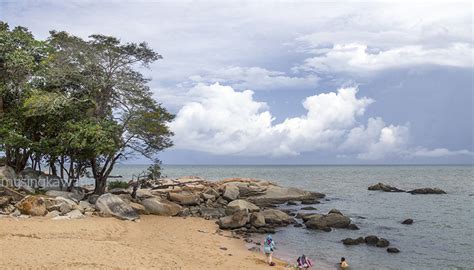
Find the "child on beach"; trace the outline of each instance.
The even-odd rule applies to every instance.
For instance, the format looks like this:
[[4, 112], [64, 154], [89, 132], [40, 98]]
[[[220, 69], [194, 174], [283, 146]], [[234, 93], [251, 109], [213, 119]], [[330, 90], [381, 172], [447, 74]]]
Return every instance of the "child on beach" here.
[[273, 240], [271, 235], [268, 235], [265, 240], [264, 245], [264, 252], [266, 255], [266, 261], [270, 266], [274, 266], [276, 264], [272, 262], [272, 255], [275, 248], [275, 243]]
[[341, 258], [340, 267], [342, 269], [347, 269], [349, 266], [345, 258], [343, 257]]
[[297, 261], [297, 265], [298, 269], [308, 269], [312, 267], [312, 261], [303, 254], [303, 255], [298, 258]]

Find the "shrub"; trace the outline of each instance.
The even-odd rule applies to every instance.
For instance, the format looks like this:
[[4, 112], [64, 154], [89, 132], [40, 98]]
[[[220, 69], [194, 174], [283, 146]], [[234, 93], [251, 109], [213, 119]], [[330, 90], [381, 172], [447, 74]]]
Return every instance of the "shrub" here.
[[127, 182], [121, 181], [112, 181], [114, 182], [109, 182], [108, 187], [109, 191], [110, 189], [119, 188], [125, 188], [125, 190], [129, 186]]

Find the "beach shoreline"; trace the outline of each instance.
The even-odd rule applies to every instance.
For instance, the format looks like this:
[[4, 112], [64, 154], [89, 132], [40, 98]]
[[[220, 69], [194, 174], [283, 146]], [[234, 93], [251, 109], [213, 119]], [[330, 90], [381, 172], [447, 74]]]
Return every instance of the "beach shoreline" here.
[[[142, 216], [139, 222], [123, 221], [114, 218], [92, 217], [74, 220], [53, 220], [41, 217], [34, 217], [25, 219], [8, 217], [0, 218], [0, 268], [33, 269], [83, 269], [90, 268], [113, 269], [255, 269], [269, 269], [265, 263], [264, 254], [247, 250], [244, 240], [233, 237], [231, 231], [218, 231], [218, 226], [212, 221], [199, 218], [164, 217], [160, 216]], [[285, 269], [289, 263], [276, 259], [277, 265], [271, 269]]]

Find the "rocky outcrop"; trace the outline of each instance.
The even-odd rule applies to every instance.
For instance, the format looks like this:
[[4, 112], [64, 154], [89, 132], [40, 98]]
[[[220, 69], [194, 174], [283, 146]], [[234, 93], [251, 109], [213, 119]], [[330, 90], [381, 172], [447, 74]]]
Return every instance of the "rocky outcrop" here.
[[34, 216], [43, 216], [47, 214], [46, 203], [46, 201], [44, 197], [40, 196], [27, 196], [16, 205], [16, 206], [20, 211], [23, 214]]
[[244, 226], [248, 223], [250, 218], [247, 210], [244, 210], [236, 212], [234, 214], [227, 216], [219, 218], [218, 222], [217, 223], [221, 229], [233, 229], [240, 228]]
[[102, 215], [112, 216], [116, 217], [120, 219], [130, 220], [134, 220], [139, 219], [138, 213], [129, 205], [125, 202], [119, 197], [109, 193], [107, 193], [100, 196], [97, 200], [95, 205]]
[[387, 185], [383, 183], [379, 183], [368, 187], [368, 190], [376, 191], [393, 192], [405, 192], [405, 191], [389, 185]]
[[304, 223], [308, 229], [329, 230], [326, 228], [347, 228], [351, 224], [351, 220], [347, 217], [342, 214], [339, 210], [333, 209], [326, 215], [320, 215], [312, 217]]
[[181, 205], [188, 206], [198, 205], [200, 202], [200, 196], [195, 194], [191, 192], [170, 192], [168, 195], [169, 200]]
[[388, 249], [387, 247], [387, 252], [390, 253], [398, 253], [401, 251], [398, 249], [393, 247], [389, 247]]
[[63, 191], [52, 190], [48, 190], [45, 194], [46, 196], [53, 197], [61, 197], [72, 200], [77, 203], [82, 200], [85, 196], [86, 195], [82, 192], [78, 190], [75, 190], [71, 192]]
[[294, 219], [283, 211], [276, 209], [267, 209], [260, 212], [264, 216], [266, 224], [277, 225], [282, 226], [290, 224], [294, 222]]
[[174, 216], [178, 214], [182, 209], [183, 208], [179, 205], [173, 202], [167, 200], [156, 198], [150, 198], [142, 201], [142, 204], [149, 213], [154, 215], [169, 216]]
[[239, 199], [232, 201], [227, 205], [226, 213], [229, 214], [229, 215], [241, 210], [247, 210], [250, 212], [255, 212], [260, 210], [260, 208], [252, 203], [249, 202], [245, 200]]
[[287, 203], [289, 201], [304, 201], [313, 200], [311, 204], [316, 202], [318, 198], [322, 198], [326, 195], [320, 193], [310, 192], [295, 188], [282, 187], [274, 185], [269, 185], [266, 190], [262, 195], [256, 196], [252, 196], [247, 198], [249, 201], [254, 203], [257, 205], [267, 205]]
[[365, 241], [363, 237], [360, 237], [356, 239], [350, 238], [343, 239], [342, 242], [345, 245], [356, 245], [360, 244], [365, 243]]
[[379, 247], [384, 248], [389, 246], [390, 244], [391, 243], [387, 240], [383, 238], [379, 238], [379, 239], [376, 244], [376, 247]]
[[365, 243], [369, 245], [376, 245], [379, 240], [380, 239], [376, 236], [374, 235], [370, 235], [365, 237]]
[[420, 189], [416, 189], [409, 191], [407, 192], [414, 195], [417, 194], [448, 194], [445, 191], [438, 188], [418, 188]]

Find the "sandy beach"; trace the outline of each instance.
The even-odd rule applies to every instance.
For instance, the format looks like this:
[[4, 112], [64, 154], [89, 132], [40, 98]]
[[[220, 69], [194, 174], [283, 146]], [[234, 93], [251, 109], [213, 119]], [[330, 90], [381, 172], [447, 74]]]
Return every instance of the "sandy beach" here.
[[114, 218], [91, 217], [77, 220], [53, 220], [45, 218], [16, 219], [7, 217], [0, 219], [0, 268], [29, 269], [88, 269], [92, 268], [109, 269], [267, 269], [284, 269], [286, 265], [283, 261], [278, 263], [276, 267], [270, 267], [265, 264], [263, 254], [246, 250], [243, 240], [232, 238], [229, 232], [216, 233], [217, 227], [213, 221], [209, 221], [199, 218], [177, 218], [154, 216], [143, 216], [139, 222], [122, 221]]

